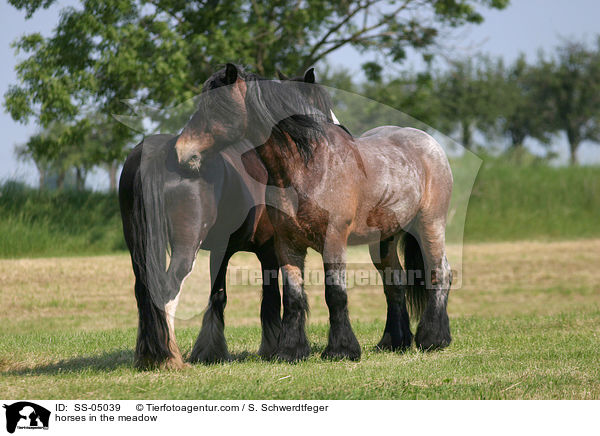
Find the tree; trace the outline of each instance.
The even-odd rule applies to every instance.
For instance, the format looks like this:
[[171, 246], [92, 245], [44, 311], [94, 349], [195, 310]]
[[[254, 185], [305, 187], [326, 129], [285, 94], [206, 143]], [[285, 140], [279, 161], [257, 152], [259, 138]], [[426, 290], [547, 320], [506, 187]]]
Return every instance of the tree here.
[[550, 112], [550, 119], [549, 124], [551, 129], [565, 131], [568, 140], [570, 155], [570, 163], [575, 166], [578, 162], [577, 151], [582, 141], [600, 142], [600, 37], [596, 42], [596, 48], [590, 48], [583, 43], [573, 42], [567, 42], [558, 48], [555, 57], [547, 59], [542, 55], [538, 66], [535, 71], [535, 85], [539, 90], [539, 98], [547, 107]]
[[[481, 22], [480, 7], [504, 8], [509, 0], [406, 0], [391, 2], [387, 0], [335, 1], [313, 0], [232, 0], [225, 2], [211, 0], [182, 2], [178, 0], [82, 0], [80, 7], [63, 7], [60, 20], [52, 35], [46, 39], [38, 33], [29, 34], [15, 42], [16, 49], [28, 57], [17, 66], [18, 84], [10, 86], [5, 96], [5, 106], [15, 120], [26, 122], [31, 118], [43, 128], [54, 122], [79, 123], [89, 114], [101, 114], [103, 118], [126, 111], [121, 99], [135, 99], [142, 103], [165, 107], [187, 100], [201, 90], [201, 85], [219, 63], [234, 61], [251, 65], [260, 75], [273, 76], [277, 68], [290, 72], [301, 72], [342, 47], [350, 45], [362, 50], [376, 51], [395, 61], [402, 60], [408, 47], [424, 50], [436, 41], [440, 29]], [[104, 151], [98, 154], [98, 164], [110, 165], [122, 159], [135, 134], [116, 122], [102, 123], [109, 141], [102, 143]], [[56, 0], [10, 0], [10, 4], [32, 16], [38, 9], [52, 6]]]
[[410, 71], [397, 76], [374, 84], [366, 83], [362, 89], [362, 93], [367, 97], [405, 113], [418, 120], [428, 125], [433, 125], [439, 117], [440, 106], [441, 102], [435, 92], [433, 78], [429, 72], [414, 73]]
[[484, 132], [490, 141], [500, 138], [506, 138], [510, 145], [507, 152], [519, 162], [525, 156], [524, 143], [527, 137], [535, 138], [543, 144], [549, 144], [552, 136], [556, 131], [551, 122], [551, 112], [541, 95], [537, 81], [535, 68], [527, 64], [524, 55], [520, 55], [514, 63], [505, 69], [500, 61], [489, 65], [497, 70], [489, 72], [488, 76], [495, 77], [496, 97], [493, 101], [497, 107], [491, 110], [496, 117], [495, 121], [492, 116], [479, 126]]
[[544, 121], [548, 115], [545, 106], [538, 97], [538, 91], [534, 85], [531, 68], [527, 64], [522, 54], [506, 72], [505, 77], [505, 86], [502, 90], [504, 98], [503, 108], [500, 112], [500, 118], [501, 128], [509, 138], [513, 149], [519, 149], [523, 147], [524, 142], [527, 137], [533, 137], [548, 143], [549, 138], [547, 129], [548, 125]]
[[44, 189], [49, 172], [52, 171], [52, 164], [47, 157], [46, 149], [49, 145], [43, 143], [44, 139], [42, 135], [38, 133], [30, 137], [26, 143], [15, 147], [15, 153], [18, 160], [25, 161], [32, 161], [38, 171], [38, 185], [40, 190]]
[[472, 149], [474, 145], [473, 135], [476, 129], [487, 130], [495, 123], [498, 118], [503, 98], [501, 90], [504, 83], [503, 73], [503, 65], [501, 60], [494, 61], [487, 57], [479, 56], [478, 57], [455, 61], [450, 64], [450, 68], [435, 78], [436, 88], [436, 93], [440, 101], [440, 116], [437, 122], [439, 130], [458, 130], [462, 145], [468, 149]]
[[47, 176], [51, 173], [57, 173], [57, 188], [62, 190], [67, 173], [70, 169], [74, 169], [75, 179], [75, 185], [78, 190], [84, 190], [86, 176], [97, 160], [95, 154], [97, 149], [89, 142], [90, 127], [86, 120], [80, 123], [71, 125], [54, 122], [45, 129], [31, 136], [25, 144], [16, 148], [17, 157], [21, 159], [31, 159], [37, 167], [40, 176], [39, 181], [40, 189], [44, 188]]

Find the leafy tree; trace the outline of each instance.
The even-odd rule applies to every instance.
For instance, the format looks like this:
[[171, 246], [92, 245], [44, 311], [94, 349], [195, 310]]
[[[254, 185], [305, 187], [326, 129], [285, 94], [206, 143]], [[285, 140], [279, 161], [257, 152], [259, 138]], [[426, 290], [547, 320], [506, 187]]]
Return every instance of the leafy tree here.
[[23, 160], [31, 159], [36, 166], [40, 175], [39, 182], [40, 189], [44, 187], [48, 175], [55, 173], [57, 177], [57, 188], [62, 190], [68, 172], [73, 168], [75, 177], [75, 185], [78, 190], [83, 190], [88, 172], [97, 163], [96, 148], [89, 142], [90, 126], [86, 119], [78, 124], [68, 125], [54, 122], [45, 129], [31, 136], [26, 143], [16, 148], [17, 157]]
[[565, 132], [569, 143], [570, 161], [572, 165], [578, 164], [577, 151], [582, 141], [600, 142], [600, 37], [596, 42], [596, 47], [591, 48], [582, 43], [572, 42], [567, 42], [558, 48], [556, 55], [552, 58], [546, 58], [542, 55], [538, 66], [535, 70], [535, 85], [539, 91], [539, 101], [550, 110], [549, 130], [561, 130]]
[[383, 125], [390, 125], [413, 126], [427, 130], [436, 118], [438, 113], [439, 101], [434, 93], [433, 78], [429, 73], [420, 73], [406, 72], [397, 77], [390, 78], [385, 69], [378, 71], [379, 78], [373, 82], [367, 81], [359, 84], [349, 71], [344, 69], [334, 71], [320, 70], [317, 79], [320, 83], [330, 86], [329, 90], [332, 95], [336, 115], [342, 124], [351, 130], [353, 134], [359, 135], [369, 129]]
[[507, 151], [507, 157], [513, 158], [516, 163], [523, 163], [522, 159], [528, 160], [535, 159], [523, 148], [525, 140], [529, 137], [537, 139], [543, 144], [549, 144], [553, 134], [558, 130], [551, 125], [551, 112], [541, 95], [537, 80], [535, 68], [527, 64], [525, 58], [522, 54], [513, 64], [505, 69], [501, 62], [492, 63], [487, 66], [494, 70], [488, 73], [488, 77], [495, 77], [494, 84], [496, 88], [496, 98], [491, 100], [497, 107], [489, 109], [495, 117], [488, 117], [487, 121], [480, 123], [478, 127], [484, 132], [489, 142], [502, 138], [507, 139], [510, 145]]
[[44, 139], [39, 133], [31, 136], [25, 144], [15, 146], [15, 153], [18, 160], [23, 161], [32, 161], [35, 165], [38, 172], [38, 185], [41, 190], [45, 187], [47, 178], [52, 169], [52, 163], [47, 156], [47, 149], [49, 145], [43, 143]]
[[539, 91], [535, 84], [534, 70], [528, 66], [523, 55], [505, 72], [505, 85], [502, 90], [503, 102], [500, 112], [500, 118], [501, 128], [509, 138], [513, 149], [519, 149], [523, 147], [524, 142], [527, 137], [533, 137], [545, 143], [549, 142], [551, 133], [548, 121], [550, 115], [547, 107], [540, 98]]
[[[118, 123], [108, 121], [109, 114], [125, 112], [121, 99], [135, 99], [142, 103], [165, 107], [188, 99], [199, 92], [204, 81], [219, 63], [234, 61], [250, 65], [261, 75], [273, 76], [277, 67], [285, 71], [301, 72], [342, 47], [350, 45], [365, 51], [375, 51], [394, 61], [402, 61], [409, 46], [423, 51], [435, 42], [441, 28], [481, 22], [480, 7], [503, 9], [509, 0], [361, 0], [356, 2], [313, 0], [232, 0], [225, 2], [210, 0], [184, 2], [177, 0], [82, 0], [79, 6], [62, 8], [60, 20], [50, 38], [34, 32], [21, 38], [13, 45], [27, 57], [17, 67], [18, 84], [10, 86], [5, 96], [5, 106], [15, 120], [26, 122], [31, 118], [44, 129], [56, 122], [77, 126], [91, 113], [103, 115], [95, 130], [103, 129], [106, 141], [98, 141], [98, 164], [112, 165], [123, 158], [135, 134]], [[51, 7], [56, 0], [8, 0], [12, 5], [32, 16], [38, 9]]]
[[499, 117], [499, 109], [502, 104], [503, 96], [501, 90], [504, 84], [502, 60], [494, 61], [486, 57], [481, 56], [452, 62], [449, 69], [435, 78], [435, 92], [440, 101], [439, 112], [439, 117], [436, 122], [439, 130], [457, 130], [463, 146], [468, 149], [472, 149], [474, 145], [474, 133], [477, 128], [482, 131], [489, 130]]
[[366, 83], [362, 88], [362, 94], [377, 101], [400, 111], [428, 125], [434, 125], [439, 116], [439, 110], [441, 102], [435, 92], [433, 77], [429, 72], [420, 73], [406, 72], [396, 77], [377, 83], [372, 84]]

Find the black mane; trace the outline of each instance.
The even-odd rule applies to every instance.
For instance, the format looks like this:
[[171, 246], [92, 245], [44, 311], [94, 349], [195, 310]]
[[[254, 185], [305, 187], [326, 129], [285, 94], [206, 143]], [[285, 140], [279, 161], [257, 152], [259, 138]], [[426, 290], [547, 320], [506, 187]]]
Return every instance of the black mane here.
[[[267, 137], [270, 135], [283, 144], [289, 145], [288, 136], [295, 145], [298, 151], [306, 162], [311, 158], [314, 144], [326, 138], [323, 126], [328, 120], [327, 113], [312, 105], [309, 99], [304, 94], [294, 87], [286, 86], [280, 82], [263, 78], [255, 74], [247, 72], [240, 66], [236, 66], [239, 78], [245, 82], [247, 87], [245, 104], [248, 115], [249, 126]], [[206, 98], [200, 98], [198, 116], [204, 114], [208, 117], [218, 116], [222, 119], [229, 119], [233, 117], [239, 117], [238, 107], [228, 92], [219, 92], [219, 88], [227, 86], [225, 69], [221, 69], [210, 77], [204, 84], [203, 93], [207, 92]]]
[[313, 82], [311, 83], [305, 82], [305, 78], [302, 76], [298, 76], [287, 80], [287, 83], [292, 87], [296, 89], [305, 96], [305, 98], [325, 116], [328, 122], [332, 123], [333, 121], [331, 114], [333, 110], [333, 104], [329, 92], [321, 85]]

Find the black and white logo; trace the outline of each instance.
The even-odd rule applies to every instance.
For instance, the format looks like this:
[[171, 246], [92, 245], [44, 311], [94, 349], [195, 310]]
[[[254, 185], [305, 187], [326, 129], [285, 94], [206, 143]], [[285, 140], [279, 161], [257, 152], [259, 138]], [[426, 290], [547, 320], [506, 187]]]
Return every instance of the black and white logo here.
[[51, 412], [43, 407], [31, 402], [22, 401], [7, 405], [2, 405], [6, 410], [6, 430], [10, 433], [14, 433], [16, 429], [48, 429], [50, 416]]

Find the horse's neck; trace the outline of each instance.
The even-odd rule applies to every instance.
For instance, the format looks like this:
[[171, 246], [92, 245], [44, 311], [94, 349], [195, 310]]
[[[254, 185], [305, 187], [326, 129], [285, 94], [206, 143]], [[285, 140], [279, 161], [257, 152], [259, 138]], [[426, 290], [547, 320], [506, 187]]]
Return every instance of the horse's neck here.
[[287, 187], [291, 182], [292, 176], [298, 172], [299, 166], [304, 165], [304, 162], [294, 143], [290, 139], [288, 144], [281, 144], [271, 136], [263, 145], [259, 146], [256, 150], [268, 173], [269, 179], [269, 183], [281, 187]]
[[[245, 148], [241, 145], [221, 152], [223, 160], [222, 188], [218, 197], [217, 212], [217, 221], [211, 228], [203, 244], [203, 248], [211, 250], [222, 251], [231, 243], [237, 248], [242, 247], [251, 240], [258, 224], [261, 211], [257, 206], [265, 204], [265, 192], [267, 180], [267, 174], [254, 150]], [[236, 241], [230, 238], [231, 234], [236, 234]]]

